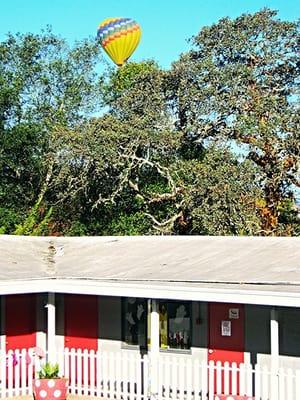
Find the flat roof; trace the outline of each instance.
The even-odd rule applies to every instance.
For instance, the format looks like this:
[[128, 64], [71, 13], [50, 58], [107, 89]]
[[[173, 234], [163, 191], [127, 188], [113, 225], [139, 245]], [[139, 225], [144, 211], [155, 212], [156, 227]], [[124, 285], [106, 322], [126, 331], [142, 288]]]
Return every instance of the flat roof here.
[[276, 303], [275, 298], [280, 299], [280, 304], [285, 305], [300, 306], [300, 237], [253, 237], [171, 236], [73, 237], [33, 237], [0, 235], [0, 294], [18, 293], [32, 291], [48, 291], [110, 295], [171, 298], [190, 298], [190, 300], [212, 300], [214, 293], [217, 299], [222, 298], [232, 302], [247, 302], [247, 295], [250, 303], [265, 304]]

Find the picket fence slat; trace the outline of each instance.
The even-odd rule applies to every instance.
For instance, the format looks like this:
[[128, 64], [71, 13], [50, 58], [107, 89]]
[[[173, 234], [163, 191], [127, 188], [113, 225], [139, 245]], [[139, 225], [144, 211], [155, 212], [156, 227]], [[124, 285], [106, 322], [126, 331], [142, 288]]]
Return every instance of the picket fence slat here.
[[268, 370], [266, 366], [265, 365], [262, 369], [262, 400], [268, 400], [269, 394], [269, 379], [270, 375]]
[[253, 390], [253, 375], [254, 371], [252, 369], [252, 365], [248, 364], [247, 366], [246, 364], [246, 396], [252, 396]]
[[205, 400], [207, 399], [208, 387], [208, 378], [207, 367], [207, 363], [203, 360], [201, 364], [201, 400]]
[[177, 362], [176, 358], [172, 357], [171, 363], [172, 367], [172, 381], [171, 386], [172, 398], [173, 400], [177, 398]]
[[69, 360], [70, 356], [70, 353], [68, 348], [66, 348], [64, 354], [63, 353], [64, 359], [64, 375], [69, 381], [70, 383], [70, 364]]
[[150, 393], [150, 380], [149, 375], [150, 377], [149, 368], [149, 357], [146, 355], [144, 355], [143, 360], [143, 383], [142, 381], [143, 398], [146, 399], [149, 397]]
[[209, 397], [208, 395], [209, 400], [213, 400], [215, 392], [215, 378], [214, 380], [215, 374], [215, 366], [213, 361], [210, 361], [208, 367], [209, 371], [208, 373], [209, 377], [208, 387], [208, 391]]
[[[15, 367], [14, 382], [14, 389], [15, 393], [19, 393], [20, 389], [20, 369], [18, 366], [16, 369]], [[22, 354], [18, 348], [15, 352], [16, 361], [17, 360], [21, 360]]]
[[287, 386], [286, 384], [287, 389], [287, 393], [286, 400], [293, 400], [297, 398], [294, 395], [293, 375], [293, 371], [289, 368], [287, 371]]
[[225, 362], [224, 365], [224, 372], [223, 370], [224, 378], [224, 393], [225, 395], [229, 395], [230, 393], [230, 366], [228, 362]]
[[231, 373], [232, 373], [231, 377], [232, 385], [231, 389], [232, 395], [237, 395], [237, 372], [238, 374], [237, 368], [237, 364], [234, 362], [233, 361], [231, 368]]
[[99, 355], [100, 354], [97, 354], [96, 361], [96, 395], [97, 397], [101, 397], [101, 375], [102, 371], [101, 366], [101, 359]]
[[6, 396], [6, 375], [7, 367], [6, 369], [7, 356], [5, 352], [1, 350], [0, 355], [1, 359], [0, 360], [0, 376], [1, 381], [0, 385], [1, 393], [1, 398], [5, 398]]
[[8, 380], [8, 389], [7, 391], [8, 397], [12, 397], [13, 395], [13, 366], [14, 360], [13, 351], [11, 350], [9, 350], [8, 355], [8, 374], [7, 372]]
[[[29, 349], [27, 354], [26, 355], [26, 350], [22, 350], [23, 353], [21, 357], [25, 359], [25, 361], [27, 372], [28, 388], [28, 392], [31, 393], [32, 393], [33, 386], [33, 382], [34, 376], [33, 377], [34, 372], [34, 368], [33, 367], [34, 363], [33, 350], [31, 349]], [[28, 354], [28, 359], [27, 360], [27, 356]]]
[[70, 363], [69, 361], [70, 367], [70, 373], [71, 379], [70, 384], [71, 390], [71, 394], [76, 394], [76, 393], [75, 389], [77, 385], [76, 384], [76, 354], [75, 349], [72, 348], [70, 351]]
[[261, 396], [261, 372], [260, 365], [257, 364], [255, 367], [255, 400], [260, 400]]
[[200, 371], [200, 367], [199, 360], [197, 359], [195, 359], [192, 367], [193, 369], [193, 391], [194, 395], [193, 400], [200, 400], [200, 376], [201, 378]]
[[215, 369], [216, 371], [214, 375], [216, 378], [216, 392], [217, 394], [221, 394], [222, 392], [222, 373], [224, 373], [221, 368], [222, 367], [222, 363], [219, 361], [217, 361]]
[[164, 363], [160, 362], [159, 364], [158, 362], [158, 400], [162, 400], [163, 396], [163, 386], [164, 378], [163, 373], [164, 369], [163, 367]]
[[298, 399], [300, 398], [300, 370], [297, 370], [296, 373], [296, 381], [295, 394], [295, 398]]
[[[142, 398], [141, 382], [142, 378], [142, 360], [139, 358], [141, 357], [135, 357], [136, 376], [137, 377], [136, 388], [136, 398], [137, 400], [141, 400]], [[140, 380], [139, 378], [140, 376]]]
[[91, 396], [95, 396], [95, 351], [93, 350], [91, 350], [89, 360], [88, 366], [89, 364], [89, 384], [90, 394]]
[[244, 396], [246, 391], [245, 388], [245, 366], [242, 362], [239, 367], [239, 383], [238, 394], [242, 396]]
[[178, 358], [179, 372], [179, 398], [182, 399], [184, 398], [184, 390], [185, 366], [185, 359], [183, 358]]
[[83, 361], [81, 364], [83, 368], [83, 374], [82, 372], [83, 378], [82, 377], [83, 387], [82, 392], [84, 396], [87, 396], [88, 394], [88, 385], [89, 381], [88, 376], [89, 372], [88, 367], [89, 363], [88, 362], [88, 356], [89, 354], [87, 349], [84, 349], [82, 356], [83, 360]]
[[165, 366], [164, 370], [165, 374], [164, 375], [165, 393], [165, 396], [168, 400], [170, 397], [170, 360], [169, 356], [166, 356], [164, 360], [164, 364]]
[[[76, 380], [77, 386], [77, 393], [80, 395], [84, 394], [82, 392], [82, 350], [80, 349], [77, 350], [76, 365], [76, 370], [75, 375], [77, 375]], [[77, 374], [76, 373], [77, 371]]]
[[193, 386], [192, 377], [193, 377], [192, 372], [192, 363], [190, 357], [186, 362], [186, 386], [185, 384], [186, 390], [186, 399], [188, 400], [192, 400], [192, 396], [193, 390], [192, 391]]

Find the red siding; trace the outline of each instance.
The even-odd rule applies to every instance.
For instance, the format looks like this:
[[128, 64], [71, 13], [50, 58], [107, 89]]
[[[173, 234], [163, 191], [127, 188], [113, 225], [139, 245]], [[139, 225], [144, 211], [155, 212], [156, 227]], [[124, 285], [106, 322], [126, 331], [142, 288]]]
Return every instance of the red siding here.
[[98, 350], [98, 305], [97, 296], [79, 295], [65, 295], [64, 299], [65, 313], [65, 347], [79, 349]]
[[[208, 356], [209, 360], [225, 362], [226, 361], [231, 362], [242, 363], [244, 360], [244, 306], [239, 304], [213, 303], [209, 303], [209, 352]], [[229, 321], [231, 325], [231, 336], [222, 336], [222, 321]], [[230, 318], [230, 309], [238, 310], [238, 318]]]
[[36, 295], [32, 294], [27, 294], [25, 295], [10, 295], [5, 297], [5, 313], [6, 317], [5, 319], [6, 341], [6, 350], [10, 350], [34, 347], [36, 346]]

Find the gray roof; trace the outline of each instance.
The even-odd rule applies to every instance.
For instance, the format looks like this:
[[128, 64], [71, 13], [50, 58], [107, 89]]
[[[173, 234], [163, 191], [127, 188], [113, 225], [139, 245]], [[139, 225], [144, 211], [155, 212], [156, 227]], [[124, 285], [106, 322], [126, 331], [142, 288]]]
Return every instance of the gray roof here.
[[106, 237], [31, 237], [0, 235], [0, 280], [19, 279], [36, 279], [48, 277], [57, 278], [80, 278], [91, 279], [136, 280], [146, 281], [151, 280], [187, 282], [259, 283], [271, 283], [300, 284], [300, 237], [221, 237], [195, 236], [158, 236]]
[[74, 282], [79, 281], [87, 285], [97, 282], [111, 282], [124, 285], [125, 281], [132, 288], [157, 285], [172, 289], [180, 286], [192, 291], [210, 288], [218, 289], [259, 290], [298, 293], [300, 303], [300, 237], [234, 237], [182, 236], [82, 237], [32, 237], [0, 235], [0, 285], [22, 281], [51, 280]]

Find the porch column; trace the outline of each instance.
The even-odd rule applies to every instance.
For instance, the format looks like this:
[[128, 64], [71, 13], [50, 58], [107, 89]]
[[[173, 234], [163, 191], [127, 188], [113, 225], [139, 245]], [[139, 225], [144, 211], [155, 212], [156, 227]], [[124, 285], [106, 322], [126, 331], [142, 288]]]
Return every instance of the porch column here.
[[6, 317], [5, 308], [5, 304], [6, 298], [3, 294], [1, 297], [0, 295], [0, 322], [1, 326], [0, 337], [0, 350], [5, 351], [6, 351], [6, 338], [5, 331], [6, 333], [5, 321]]
[[271, 340], [271, 359], [272, 369], [277, 370], [278, 370], [279, 364], [279, 329], [278, 316], [278, 312], [275, 308], [271, 308], [271, 320], [270, 324]]
[[47, 360], [52, 363], [56, 363], [56, 356], [55, 335], [55, 330], [56, 332], [55, 325], [55, 294], [53, 293], [48, 293], [48, 301], [46, 306], [47, 308], [47, 347], [48, 355]]
[[271, 344], [271, 399], [278, 400], [279, 393], [278, 392], [279, 387], [278, 383], [279, 355], [279, 330], [278, 313], [277, 309], [273, 308], [271, 310], [270, 328]]
[[151, 399], [157, 398], [158, 394], [158, 373], [159, 351], [159, 305], [158, 300], [152, 299], [151, 302], [151, 320], [150, 341], [151, 345], [150, 358], [150, 393]]

